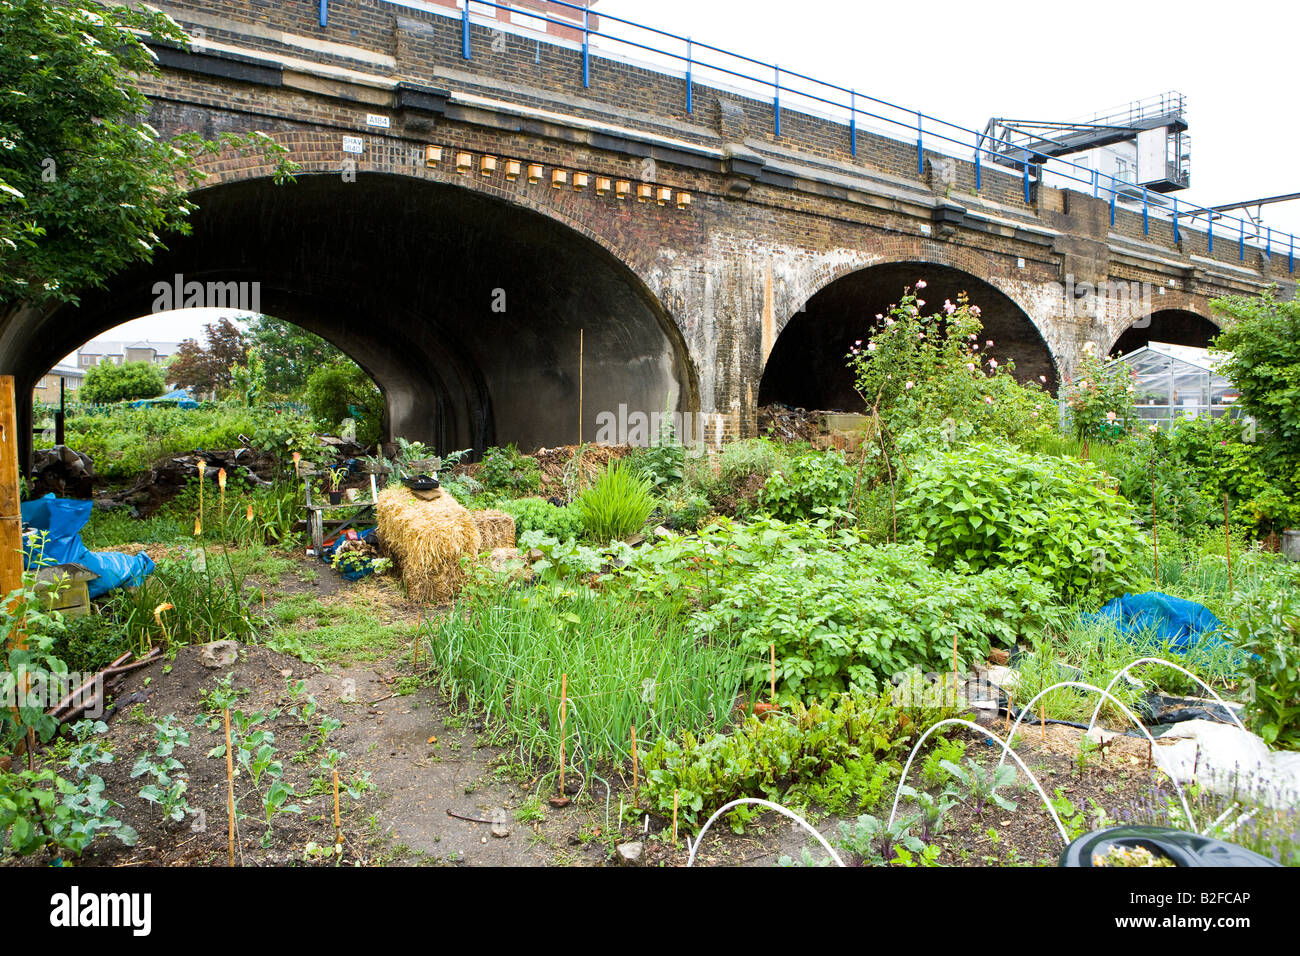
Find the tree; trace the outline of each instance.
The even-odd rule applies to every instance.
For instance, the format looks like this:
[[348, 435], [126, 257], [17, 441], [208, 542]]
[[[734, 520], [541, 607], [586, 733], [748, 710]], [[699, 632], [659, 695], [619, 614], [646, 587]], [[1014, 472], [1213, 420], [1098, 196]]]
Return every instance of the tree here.
[[265, 388], [268, 393], [294, 399], [301, 397], [306, 389], [308, 379], [314, 371], [345, 357], [341, 351], [321, 337], [292, 324], [263, 314], [252, 321], [249, 332], [252, 345], [257, 348], [265, 364]]
[[91, 367], [87, 372], [79, 393], [79, 400], [91, 403], [110, 403], [152, 398], [162, 395], [166, 387], [162, 370], [148, 362], [128, 362], [121, 365], [107, 362]]
[[1212, 344], [1215, 351], [1229, 353], [1220, 370], [1239, 391], [1241, 405], [1281, 448], [1289, 449], [1294, 457], [1300, 458], [1300, 295], [1288, 301], [1278, 299], [1272, 290], [1256, 297], [1232, 297], [1216, 300], [1213, 307], [1230, 320]]
[[187, 339], [181, 343], [168, 368], [168, 374], [172, 381], [179, 386], [214, 393], [228, 389], [233, 381], [233, 367], [247, 365], [247, 345], [244, 333], [229, 319], [223, 318], [217, 322], [205, 325], [206, 346], [200, 346], [196, 339]]
[[328, 427], [335, 427], [346, 418], [354, 418], [357, 423], [357, 438], [364, 444], [373, 444], [380, 439], [384, 405], [382, 393], [361, 367], [345, 356], [315, 370], [308, 378], [306, 397], [311, 414]]
[[78, 292], [139, 261], [150, 261], [168, 232], [187, 234], [193, 205], [186, 197], [205, 177], [197, 161], [226, 148], [260, 152], [275, 166], [277, 183], [291, 179], [296, 166], [287, 159], [287, 150], [263, 134], [225, 134], [211, 141], [190, 133], [168, 141], [140, 118], [149, 113], [149, 101], [134, 83], [133, 76], [157, 73], [154, 56], [139, 37], [183, 47], [189, 40], [173, 19], [148, 7], [48, 0], [0, 0], [0, 227], [0, 316], [14, 312], [23, 302], [76, 301]]

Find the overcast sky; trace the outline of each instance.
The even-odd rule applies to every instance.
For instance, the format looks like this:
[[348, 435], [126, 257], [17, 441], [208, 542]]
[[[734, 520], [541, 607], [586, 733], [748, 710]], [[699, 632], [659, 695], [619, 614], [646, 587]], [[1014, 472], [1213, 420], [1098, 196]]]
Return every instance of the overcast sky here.
[[[1178, 193], [1179, 199], [1207, 206], [1300, 191], [1300, 139], [1291, 104], [1300, 16], [1293, 4], [1239, 1], [1229, 7], [1142, 0], [1093, 0], [1086, 4], [975, 4], [965, 0], [912, 0], [908, 2], [738, 2], [734, 0], [600, 0], [594, 9], [770, 62], [974, 129], [981, 129], [991, 116], [1065, 121], [1174, 89], [1187, 97], [1192, 148], [1190, 189]], [[200, 334], [203, 323], [214, 317], [204, 309], [143, 318], [104, 336], [175, 341]], [[1264, 207], [1264, 223], [1284, 232], [1300, 232], [1300, 201]], [[605, 33], [636, 37], [628, 28], [608, 21]]]

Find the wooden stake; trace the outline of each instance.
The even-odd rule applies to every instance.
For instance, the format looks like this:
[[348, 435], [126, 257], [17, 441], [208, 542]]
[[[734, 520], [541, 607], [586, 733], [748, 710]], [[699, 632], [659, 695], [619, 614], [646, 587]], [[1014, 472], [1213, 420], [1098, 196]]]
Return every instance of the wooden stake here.
[[1045, 744], [1045, 728], [1046, 724], [1045, 703], [1040, 703], [1040, 738], [1042, 743]]
[[336, 844], [343, 844], [343, 837], [341, 831], [340, 805], [339, 790], [339, 779], [337, 769], [334, 769], [332, 774], [333, 779], [334, 813], [334, 824], [336, 831]]
[[567, 674], [562, 674], [562, 681], [560, 711], [560, 744], [559, 767], [559, 790], [562, 797], [565, 793], [565, 760], [566, 756], [565, 739], [565, 729], [567, 709]]
[[674, 790], [673, 819], [673, 843], [676, 844], [678, 840], [678, 822], [679, 790]]
[[1158, 588], [1159, 579], [1158, 537], [1156, 523], [1156, 484], [1155, 479], [1154, 458], [1152, 464], [1151, 478], [1152, 494], [1152, 524], [1153, 546], [1154, 572], [1154, 582]]
[[1228, 581], [1229, 593], [1231, 594], [1233, 590], [1232, 555], [1231, 550], [1231, 540], [1229, 518], [1229, 503], [1228, 496], [1225, 492], [1223, 496], [1224, 516], [1224, 524], [1227, 564]]
[[223, 711], [225, 728], [228, 793], [228, 832], [229, 864], [232, 868], [235, 864], [235, 807], [233, 781], [233, 759], [229, 708]]
[[[0, 376], [0, 598], [4, 598], [23, 587], [23, 565], [20, 504], [19, 456], [19, 434], [17, 426], [15, 381], [13, 376]], [[25, 629], [21, 623], [14, 629], [12, 640], [14, 649], [24, 651], [27, 647]], [[29, 770], [34, 770], [34, 734], [29, 732], [26, 745]], [[21, 726], [20, 711], [15, 702], [12, 713], [16, 725]], [[30, 688], [29, 678], [25, 675], [20, 688], [24, 697]], [[15, 611], [18, 601], [9, 604], [9, 611]]]
[[634, 805], [639, 807], [639, 780], [638, 751], [636, 730], [635, 723], [631, 727], [631, 748], [633, 768], [632, 769], [632, 782]]
[[775, 646], [774, 642], [770, 646], [771, 657], [770, 682], [770, 688], [771, 702], [775, 707], [776, 701], [776, 694], [775, 690], [776, 672]]

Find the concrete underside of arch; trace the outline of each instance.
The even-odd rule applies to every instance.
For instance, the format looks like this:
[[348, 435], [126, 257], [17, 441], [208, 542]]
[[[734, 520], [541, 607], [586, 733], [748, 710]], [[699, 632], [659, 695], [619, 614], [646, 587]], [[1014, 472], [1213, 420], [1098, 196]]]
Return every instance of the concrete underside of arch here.
[[675, 328], [658, 302], [630, 270], [602, 247], [548, 217], [456, 186], [364, 173], [350, 182], [337, 175], [304, 176], [295, 184], [276, 186], [263, 179], [231, 183], [199, 192], [191, 237], [174, 237], [152, 265], [116, 276], [106, 289], [85, 293], [81, 305], [12, 316], [0, 335], [0, 353], [23, 389], [79, 344], [125, 320], [158, 310], [158, 283], [249, 283], [261, 310], [321, 334], [348, 353], [372, 375], [386, 396], [388, 434], [434, 442], [442, 451], [514, 442], [529, 448], [577, 442], [581, 396], [583, 437], [591, 440], [599, 413], [624, 405], [646, 411], [698, 409], [694, 372]]

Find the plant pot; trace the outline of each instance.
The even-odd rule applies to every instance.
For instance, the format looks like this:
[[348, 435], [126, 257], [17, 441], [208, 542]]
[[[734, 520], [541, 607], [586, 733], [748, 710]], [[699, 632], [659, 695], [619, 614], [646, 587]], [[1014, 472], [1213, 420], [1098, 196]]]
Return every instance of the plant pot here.
[[1092, 867], [1094, 857], [1105, 854], [1112, 846], [1143, 847], [1155, 854], [1169, 859], [1177, 867], [1276, 867], [1280, 864], [1245, 848], [1220, 840], [1173, 828], [1140, 826], [1117, 826], [1094, 831], [1075, 840], [1063, 850], [1058, 864], [1062, 867]]
[[328, 496], [330, 504], [337, 505], [342, 503], [344, 491], [341, 490], [337, 491], [332, 491], [328, 492]]

